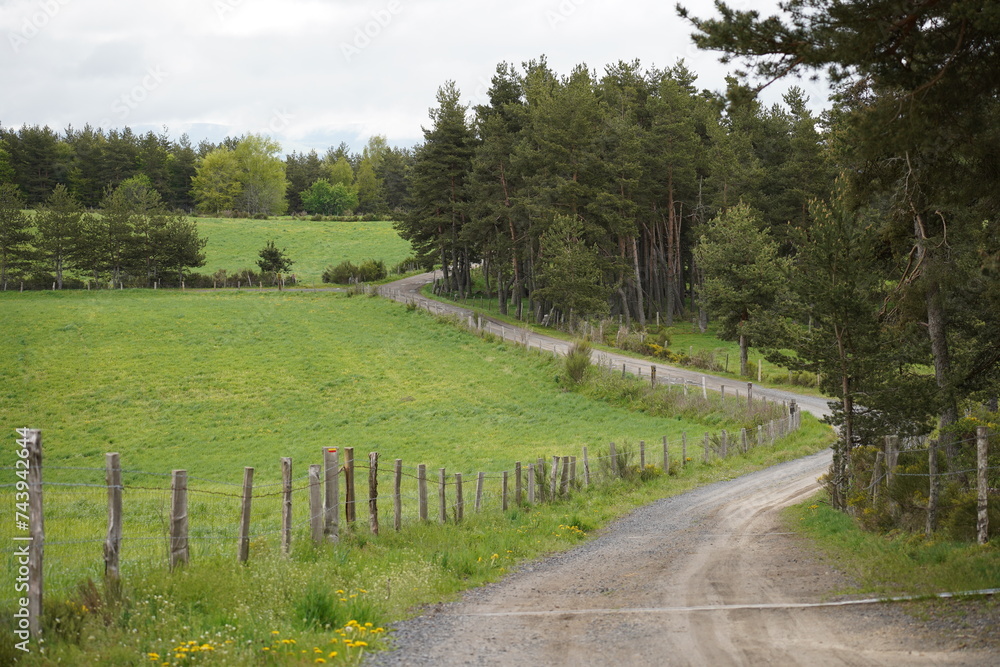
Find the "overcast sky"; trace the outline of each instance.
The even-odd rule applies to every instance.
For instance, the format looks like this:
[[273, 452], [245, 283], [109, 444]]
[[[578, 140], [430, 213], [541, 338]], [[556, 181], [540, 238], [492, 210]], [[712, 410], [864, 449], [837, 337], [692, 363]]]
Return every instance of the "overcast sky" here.
[[[390, 144], [407, 147], [420, 142], [439, 85], [454, 79], [469, 103], [481, 103], [498, 62], [520, 63], [546, 54], [551, 67], [562, 75], [581, 62], [601, 74], [608, 63], [638, 59], [646, 67], [667, 67], [681, 58], [699, 75], [698, 87], [721, 90], [726, 70], [715, 53], [700, 52], [690, 43], [690, 26], [677, 17], [671, 0], [132, 0], [0, 0], [0, 125], [41, 124], [60, 131], [69, 126], [131, 127], [138, 131], [167, 127], [172, 138], [186, 131], [194, 142], [250, 132], [267, 133], [280, 141], [285, 152], [314, 148], [321, 153], [344, 140], [358, 151], [372, 134], [385, 134]], [[826, 106], [826, 88], [801, 80], [814, 108]], [[713, 13], [710, 0], [687, 0], [685, 4], [699, 17]], [[766, 101], [777, 102], [787, 83], [765, 92]], [[750, 0], [734, 0], [730, 5], [749, 6]], [[752, 2], [757, 9], [772, 3]]]

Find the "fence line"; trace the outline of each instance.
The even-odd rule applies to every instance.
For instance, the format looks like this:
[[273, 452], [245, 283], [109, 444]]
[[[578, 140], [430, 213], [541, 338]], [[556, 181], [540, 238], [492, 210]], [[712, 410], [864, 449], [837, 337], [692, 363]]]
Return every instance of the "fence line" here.
[[[566, 455], [516, 462], [507, 470], [459, 472], [442, 469], [430, 476], [424, 464], [404, 467], [401, 458], [392, 466], [378, 466], [379, 456], [373, 451], [363, 464], [354, 462], [354, 448], [322, 448], [322, 464], [308, 465], [305, 477], [293, 476], [293, 462], [289, 457], [280, 458], [281, 482], [257, 483], [253, 467], [245, 467], [241, 484], [190, 476], [187, 470], [174, 470], [167, 485], [144, 484], [143, 476], [163, 478], [166, 474], [127, 469], [117, 452], [105, 455], [105, 468], [41, 467], [41, 436], [39, 432], [37, 479], [31, 499], [32, 530], [38, 529], [32, 567], [38, 579], [39, 609], [42, 589], [67, 593], [85, 578], [117, 580], [158, 564], [174, 569], [198, 558], [225, 556], [218, 546], [232, 543], [231, 559], [245, 563], [276, 539], [278, 550], [288, 554], [294, 542], [337, 542], [342, 518], [352, 532], [367, 517], [369, 531], [376, 536], [379, 530], [379, 502], [392, 502], [392, 530], [401, 530], [404, 524], [428, 520], [429, 494], [435, 495], [434, 518], [441, 522], [463, 522], [470, 512], [481, 513], [561, 500], [585, 488], [642, 474], [640, 463], [668, 471], [686, 465], [687, 433], [673, 439], [664, 438], [662, 458], [652, 461], [642, 442], [642, 453], [613, 444], [598, 454], [584, 447], [581, 457]], [[769, 429], [780, 438], [801, 426], [795, 405]], [[17, 576], [16, 547], [3, 547], [8, 575]], [[103, 514], [108, 529], [102, 537], [90, 531]], [[725, 452], [713, 449], [710, 459], [744, 452], [738, 447]], [[354, 485], [353, 474], [368, 474], [369, 485]], [[218, 491], [204, 486], [239, 487], [239, 492]], [[368, 516], [357, 517], [359, 506]]]

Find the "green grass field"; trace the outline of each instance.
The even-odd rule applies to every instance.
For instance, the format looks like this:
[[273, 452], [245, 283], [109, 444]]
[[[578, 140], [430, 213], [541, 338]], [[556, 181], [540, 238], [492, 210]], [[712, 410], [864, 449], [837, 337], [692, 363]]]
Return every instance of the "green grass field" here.
[[[622, 445], [670, 437], [678, 457], [678, 435], [726, 428], [716, 415], [709, 427], [692, 418], [653, 415], [562, 389], [562, 362], [492, 340], [484, 340], [421, 312], [381, 299], [335, 293], [123, 290], [1, 294], [0, 423], [9, 429], [0, 464], [12, 479], [15, 427], [28, 426], [43, 430], [46, 474], [47, 657], [34, 654], [27, 664], [151, 664], [150, 653], [171, 664], [312, 664], [315, 655], [340, 664], [357, 664], [366, 650], [380, 646], [380, 636], [348, 646], [342, 626], [351, 620], [381, 625], [470, 586], [496, 579], [518, 562], [572, 546], [593, 529], [649, 500], [816, 451], [829, 444], [829, 430], [812, 420], [780, 446], [702, 465], [694, 436], [688, 452], [693, 464], [643, 484], [622, 482], [594, 488], [553, 504], [500, 512], [498, 472], [540, 456], [577, 455], [585, 444], [595, 459], [611, 440]], [[487, 510], [459, 526], [416, 523], [411, 475], [404, 490], [407, 521], [401, 534], [388, 530], [391, 505], [383, 504], [383, 536], [368, 534], [366, 507], [359, 508], [359, 528], [344, 531], [342, 544], [316, 549], [308, 541], [305, 470], [326, 446], [354, 447], [363, 465], [369, 451], [379, 451], [384, 472], [400, 457], [410, 475], [417, 463], [466, 474], [466, 503], [472, 503], [474, 472], [488, 472]], [[105, 452], [120, 452], [126, 486], [122, 595], [103, 589], [102, 539], [106, 528]], [[169, 472], [178, 467], [189, 471], [192, 564], [171, 575], [165, 567]], [[292, 557], [281, 556], [277, 548], [279, 457], [292, 457], [295, 467], [295, 525]], [[234, 534], [244, 465], [257, 468], [250, 564], [236, 566]], [[12, 619], [10, 592], [1, 595], [2, 627]], [[192, 642], [205, 649], [194, 656], [177, 649]], [[12, 489], [0, 489], [0, 502], [13, 507]], [[0, 531], [10, 544], [10, 521]], [[656, 464], [659, 454], [654, 444], [648, 456]], [[3, 578], [13, 580], [8, 557]], [[90, 577], [98, 587], [77, 588]], [[12, 657], [5, 643], [0, 664]]]
[[225, 269], [231, 273], [247, 268], [257, 271], [258, 252], [268, 240], [273, 240], [278, 248], [287, 248], [287, 255], [295, 262], [292, 269], [302, 284], [319, 284], [323, 270], [329, 265], [336, 265], [346, 260], [358, 263], [366, 259], [384, 260], [388, 269], [396, 265], [411, 254], [409, 243], [398, 236], [391, 222], [317, 222], [284, 217], [268, 220], [197, 218], [199, 233], [208, 240], [205, 249], [206, 265], [195, 270], [204, 274], [213, 274], [219, 269]]
[[[43, 428], [48, 459], [66, 465], [100, 464], [104, 451], [120, 451], [127, 467], [160, 472], [187, 465], [206, 476], [239, 479], [245, 464], [273, 469], [277, 455], [302, 457], [328, 445], [351, 446], [466, 471], [560, 450], [677, 435], [684, 429], [698, 430], [697, 424], [655, 418], [561, 391], [554, 380], [561, 368], [549, 358], [529, 355], [499, 343], [490, 343], [381, 299], [316, 293], [234, 292], [188, 293], [142, 290], [8, 294], [2, 296], [6, 350], [0, 361], [3, 424]], [[8, 466], [14, 455], [5, 448], [0, 463]]]

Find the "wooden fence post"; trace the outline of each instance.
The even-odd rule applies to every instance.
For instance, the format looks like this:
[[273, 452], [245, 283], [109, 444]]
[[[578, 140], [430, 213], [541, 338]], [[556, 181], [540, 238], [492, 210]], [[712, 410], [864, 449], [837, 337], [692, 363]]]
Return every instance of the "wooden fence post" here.
[[379, 454], [376, 452], [369, 452], [369, 524], [372, 535], [379, 535], [378, 502], [378, 464]]
[[421, 521], [428, 521], [428, 497], [426, 471], [426, 464], [418, 464], [417, 470], [418, 492], [418, 516]]
[[898, 458], [897, 449], [898, 439], [893, 436], [884, 436], [884, 442], [886, 469], [887, 487], [891, 484], [895, 471]]
[[394, 528], [397, 532], [401, 530], [402, 515], [401, 496], [402, 466], [402, 459], [396, 459], [394, 471]]
[[282, 489], [283, 493], [282, 510], [282, 534], [281, 541], [282, 551], [287, 554], [290, 550], [292, 515], [292, 459], [287, 457], [281, 457], [282, 473]]
[[879, 501], [881, 493], [881, 487], [882, 469], [884, 462], [884, 452], [878, 450], [873, 464], [872, 479], [872, 501], [873, 505], [877, 504]]
[[355, 477], [355, 470], [354, 447], [344, 447], [345, 457], [345, 519], [350, 526], [356, 521], [356, 500]]
[[523, 505], [522, 467], [520, 460], [515, 463], [515, 504], [519, 507]]
[[570, 476], [569, 480], [571, 489], [577, 486], [577, 474], [576, 470], [577, 456], [570, 456], [569, 459], [570, 472]]
[[339, 453], [337, 448], [323, 448], [325, 486], [324, 525], [324, 533], [328, 541], [335, 542], [339, 540]]
[[172, 475], [172, 497], [170, 523], [170, 548], [169, 566], [172, 571], [177, 565], [187, 563], [189, 559], [188, 539], [187, 478], [186, 470], [173, 470]]
[[708, 463], [709, 459], [710, 441], [710, 436], [709, 432], [705, 432], [703, 442], [703, 463]]
[[455, 514], [456, 512], [456, 523], [461, 522], [464, 518], [464, 502], [462, 478], [462, 473], [455, 473], [456, 497]]
[[721, 432], [721, 458], [724, 459], [728, 457], [728, 432], [724, 428]]
[[477, 480], [475, 504], [475, 508], [476, 514], [480, 512], [482, 504], [485, 474], [484, 472], [479, 472], [477, 476]]
[[562, 467], [560, 483], [559, 488], [560, 496], [565, 497], [568, 495], [569, 460], [568, 455], [561, 457]]
[[928, 456], [929, 491], [925, 533], [928, 538], [932, 535], [937, 526], [937, 513], [939, 502], [938, 458], [937, 441], [929, 441]]
[[241, 503], [240, 529], [238, 551], [238, 561], [244, 563], [248, 561], [250, 540], [249, 534], [250, 528], [252, 495], [254, 471], [254, 467], [245, 467]]
[[748, 409], [752, 409], [753, 405], [753, 383], [748, 381], [747, 386], [747, 405]]
[[977, 488], [978, 492], [977, 503], [977, 540], [979, 545], [985, 545], [988, 540], [989, 529], [987, 472], [988, 466], [988, 435], [986, 426], [978, 426], [977, 431]]
[[612, 479], [617, 478], [619, 473], [616, 446], [614, 442], [611, 442], [609, 448], [609, 457], [611, 469]]
[[323, 541], [324, 514], [323, 501], [322, 476], [322, 466], [318, 464], [311, 464], [308, 469], [310, 523], [311, 535], [313, 542], [318, 544]]
[[682, 467], [685, 467], [687, 463], [687, 455], [686, 432], [682, 432], [681, 437], [682, 442], [682, 446], [681, 461]]
[[549, 489], [550, 493], [549, 498], [550, 502], [555, 500], [558, 489], [559, 458], [561, 457], [553, 456], [550, 481], [550, 487]]
[[528, 503], [532, 505], [535, 503], [535, 468], [534, 464], [528, 464], [527, 471], [528, 478], [527, 481], [527, 495]]
[[508, 471], [504, 470], [506, 471], [502, 471], [502, 482], [501, 503], [502, 511], [508, 511]]
[[584, 480], [585, 486], [589, 487], [591, 482], [590, 475], [590, 470], [588, 454], [588, 447], [584, 446], [582, 450], [583, 458]]
[[657, 381], [657, 374], [656, 376], [657, 371], [656, 366], [652, 364], [651, 369], [651, 386], [655, 388]]
[[757, 448], [763, 446], [763, 425], [757, 425], [757, 441], [756, 439]]
[[439, 522], [443, 524], [447, 521], [446, 476], [446, 468], [439, 468], [439, 488], [438, 492], [439, 500]]
[[32, 636], [39, 637], [41, 630], [41, 619], [43, 611], [43, 600], [44, 580], [43, 576], [44, 532], [42, 461], [42, 435], [40, 430], [30, 429], [23, 433], [23, 446], [22, 451], [26, 450], [28, 468], [27, 472], [29, 540], [28, 553], [28, 626]]
[[104, 547], [105, 569], [105, 578], [115, 586], [120, 578], [120, 551], [122, 535], [122, 480], [119, 453], [106, 453], [106, 480], [108, 495], [108, 529]]
[[747, 430], [745, 427], [741, 429], [740, 442], [740, 446], [742, 453], [746, 454], [749, 449]]
[[640, 440], [639, 446], [640, 450], [640, 471], [645, 470], [645, 459], [646, 461], [645, 450], [646, 448], [644, 440]]

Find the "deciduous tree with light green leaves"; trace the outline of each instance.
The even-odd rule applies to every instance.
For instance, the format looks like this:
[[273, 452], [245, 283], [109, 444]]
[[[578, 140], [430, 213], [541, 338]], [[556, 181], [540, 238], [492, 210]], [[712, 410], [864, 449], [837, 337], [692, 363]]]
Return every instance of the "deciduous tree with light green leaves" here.
[[300, 198], [306, 211], [313, 214], [339, 215], [358, 206], [358, 193], [356, 189], [342, 183], [332, 183], [324, 179], [318, 179], [307, 189], [300, 193]]
[[239, 168], [238, 177], [241, 187], [241, 192], [237, 199], [240, 209], [251, 216], [262, 215], [279, 215], [285, 211], [287, 204], [285, 197], [287, 185], [285, 174], [285, 164], [279, 156], [282, 147], [278, 142], [262, 135], [250, 134], [242, 138], [233, 151]]
[[243, 189], [238, 177], [239, 167], [233, 151], [223, 147], [211, 151], [200, 160], [192, 181], [192, 187], [199, 211], [204, 213], [217, 214], [223, 211], [234, 210], [237, 205], [237, 199]]
[[745, 377], [748, 373], [748, 352], [755, 330], [760, 330], [762, 322], [774, 315], [777, 305], [789, 296], [787, 288], [789, 260], [779, 256], [777, 244], [763, 227], [760, 214], [745, 204], [741, 203], [722, 213], [708, 223], [694, 251], [695, 258], [705, 275], [702, 296], [711, 312], [719, 322], [719, 336], [726, 340], [738, 340], [740, 348], [740, 373]]
[[280, 143], [262, 135], [250, 134], [241, 138], [233, 149], [222, 147], [212, 151], [203, 158], [193, 179], [193, 190], [200, 209], [206, 212], [217, 213], [226, 210], [238, 210], [250, 216], [265, 215], [278, 215], [284, 212], [287, 206], [285, 196], [287, 185], [284, 162], [278, 155], [281, 149]]

